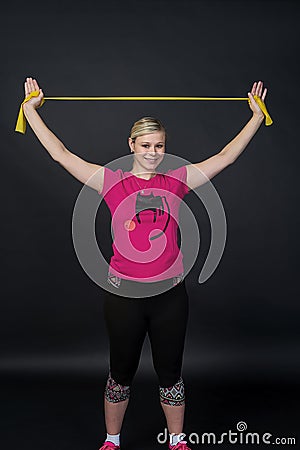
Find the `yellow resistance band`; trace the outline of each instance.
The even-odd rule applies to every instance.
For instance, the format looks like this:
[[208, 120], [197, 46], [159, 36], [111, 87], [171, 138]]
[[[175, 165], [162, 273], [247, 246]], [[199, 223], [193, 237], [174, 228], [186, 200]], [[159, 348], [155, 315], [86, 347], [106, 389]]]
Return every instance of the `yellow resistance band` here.
[[[244, 98], [232, 97], [234, 98], [226, 97], [44, 97], [42, 101], [41, 106], [44, 104], [45, 100], [99, 100], [105, 101], [110, 100], [123, 101], [142, 100], [146, 101], [151, 100], [159, 100], [186, 101], [214, 100], [234, 100], [243, 101], [247, 100], [250, 104], [250, 100], [248, 97]], [[27, 102], [30, 98], [35, 97], [39, 95], [39, 91], [33, 91], [21, 104], [17, 121], [15, 131], [20, 132], [24, 134], [26, 131], [26, 121], [23, 110], [22, 105]], [[268, 126], [272, 124], [273, 122], [267, 110], [265, 103], [258, 96], [254, 96], [255, 100], [258, 104], [265, 116], [265, 125]]]

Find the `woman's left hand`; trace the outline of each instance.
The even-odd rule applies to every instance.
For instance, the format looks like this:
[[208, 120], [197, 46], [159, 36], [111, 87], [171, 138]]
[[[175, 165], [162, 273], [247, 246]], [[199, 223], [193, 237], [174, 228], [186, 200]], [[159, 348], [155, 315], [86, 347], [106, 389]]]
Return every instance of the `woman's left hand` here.
[[252, 91], [248, 93], [249, 100], [250, 98], [249, 106], [253, 113], [255, 115], [263, 119], [264, 115], [257, 102], [255, 101], [254, 96], [255, 95], [261, 98], [262, 101], [264, 102], [267, 93], [267, 89], [266, 87], [263, 91], [263, 83], [264, 82], [260, 81], [258, 82], [254, 82], [254, 83], [251, 90]]

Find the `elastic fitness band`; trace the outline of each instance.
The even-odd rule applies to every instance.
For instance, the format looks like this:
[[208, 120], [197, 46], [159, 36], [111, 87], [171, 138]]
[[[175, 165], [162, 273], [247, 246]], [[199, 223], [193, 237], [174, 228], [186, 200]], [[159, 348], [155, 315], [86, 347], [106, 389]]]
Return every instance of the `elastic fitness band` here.
[[[231, 100], [245, 101], [247, 100], [250, 104], [250, 100], [247, 96], [246, 98], [230, 97], [44, 97], [42, 101], [40, 107], [44, 104], [45, 100], [82, 100], [113, 101], [138, 101], [142, 100], [146, 101], [150, 100], [167, 101], [191, 101], [214, 100]], [[20, 107], [19, 113], [15, 129], [15, 131], [20, 132], [24, 134], [26, 131], [26, 121], [23, 110], [22, 105], [33, 97], [37, 97], [39, 95], [39, 91], [34, 91], [26, 98], [25, 98]], [[265, 125], [268, 126], [272, 124], [273, 122], [267, 110], [265, 103], [259, 97], [255, 95], [254, 98], [258, 104], [265, 116]]]

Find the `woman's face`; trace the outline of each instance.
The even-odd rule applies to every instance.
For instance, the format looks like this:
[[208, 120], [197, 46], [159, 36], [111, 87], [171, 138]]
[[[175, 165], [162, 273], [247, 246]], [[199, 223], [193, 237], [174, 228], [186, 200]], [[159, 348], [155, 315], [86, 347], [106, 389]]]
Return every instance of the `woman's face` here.
[[135, 162], [137, 162], [141, 167], [147, 171], [151, 171], [156, 169], [156, 168], [161, 162], [164, 156], [165, 150], [165, 141], [166, 139], [164, 130], [152, 133], [137, 137], [134, 143], [130, 137], [129, 140], [129, 145], [132, 152], [134, 152]]

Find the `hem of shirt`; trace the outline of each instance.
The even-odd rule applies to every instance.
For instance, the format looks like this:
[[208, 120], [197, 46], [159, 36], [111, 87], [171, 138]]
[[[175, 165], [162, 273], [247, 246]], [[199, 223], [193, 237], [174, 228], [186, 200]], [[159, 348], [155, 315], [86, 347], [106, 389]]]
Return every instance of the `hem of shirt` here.
[[161, 277], [160, 275], [155, 275], [146, 277], [144, 276], [140, 277], [132, 275], [127, 275], [118, 271], [111, 266], [109, 266], [108, 275], [109, 276], [115, 277], [127, 280], [149, 283], [159, 281], [161, 281], [176, 277], [181, 277], [184, 273], [184, 269], [182, 265], [178, 267], [176, 271], [166, 271], [165, 276]]

